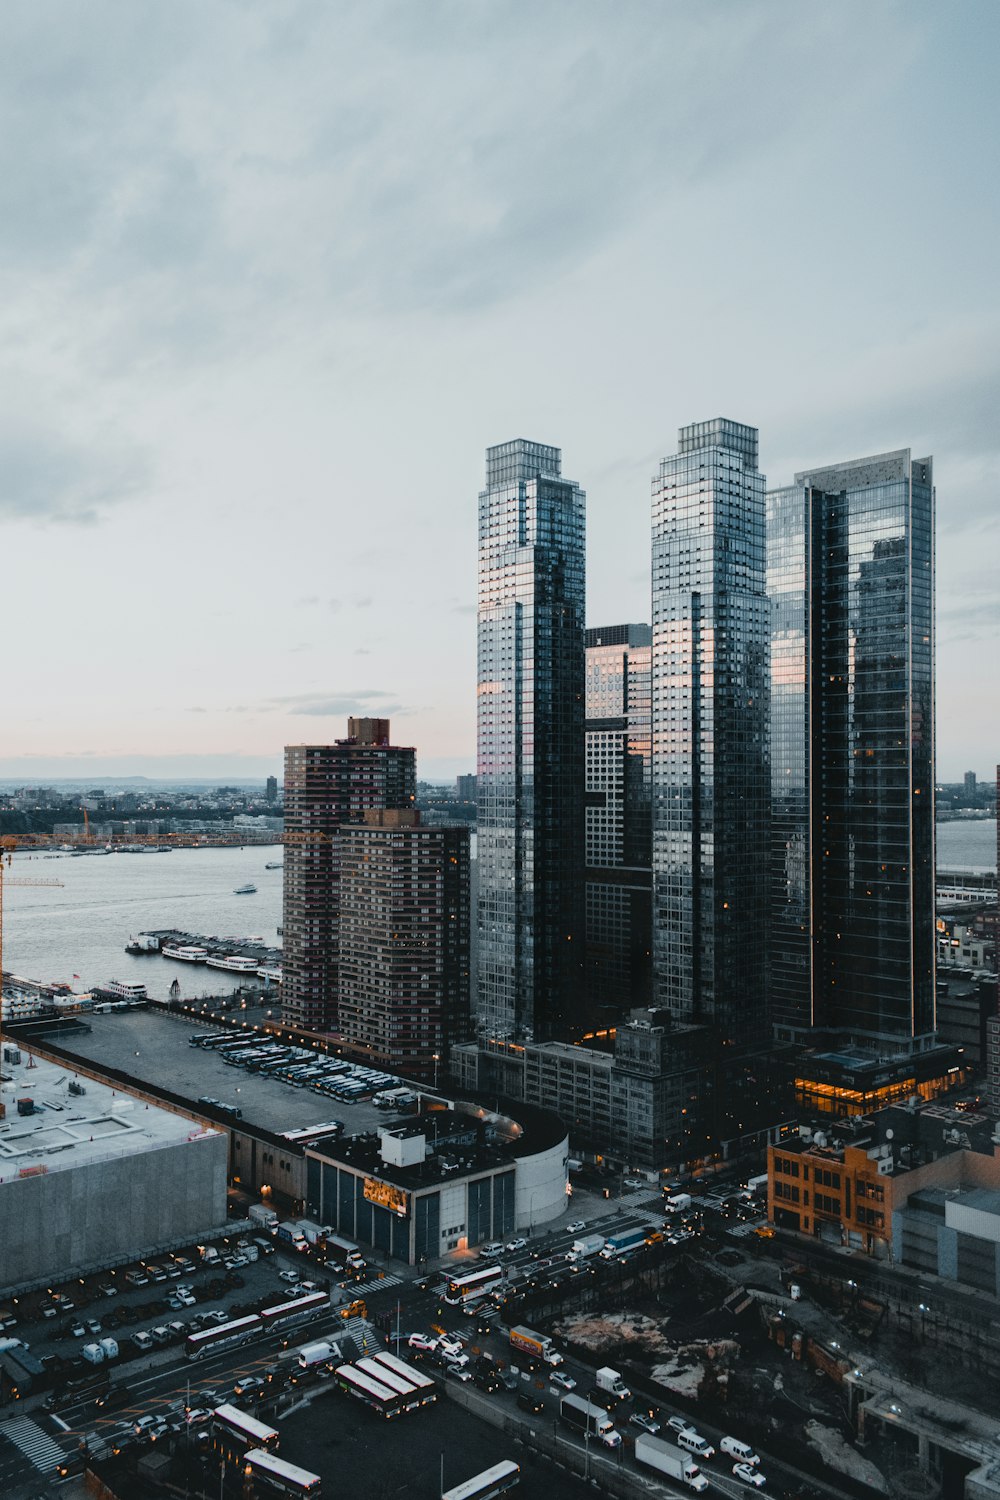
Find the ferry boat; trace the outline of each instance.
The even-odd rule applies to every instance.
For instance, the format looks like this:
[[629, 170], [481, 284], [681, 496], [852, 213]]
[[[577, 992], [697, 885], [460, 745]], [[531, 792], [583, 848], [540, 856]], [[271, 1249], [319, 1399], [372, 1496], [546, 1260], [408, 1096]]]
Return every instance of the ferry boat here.
[[123, 982], [112, 979], [107, 985], [103, 987], [106, 992], [120, 999], [132, 1002], [145, 1001], [149, 998], [145, 984], [139, 984]]
[[257, 969], [257, 975], [267, 983], [271, 983], [280, 984], [282, 979], [282, 971], [281, 967], [274, 967], [264, 966]]
[[252, 894], [257, 892], [257, 886], [251, 882], [249, 882], [234, 889], [234, 894]]
[[184, 962], [193, 963], [205, 963], [209, 952], [204, 947], [169, 945], [163, 944], [160, 949], [162, 956]]
[[237, 955], [212, 955], [206, 961], [207, 967], [225, 970], [237, 973], [248, 973], [257, 974], [259, 960], [253, 958]]

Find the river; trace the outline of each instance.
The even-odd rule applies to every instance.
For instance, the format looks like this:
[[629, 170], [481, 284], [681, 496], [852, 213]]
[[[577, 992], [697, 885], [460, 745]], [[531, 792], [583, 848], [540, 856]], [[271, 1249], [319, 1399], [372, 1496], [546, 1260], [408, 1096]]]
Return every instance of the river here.
[[[276, 930], [281, 921], [282, 872], [265, 870], [265, 862], [281, 860], [283, 849], [280, 845], [100, 855], [17, 853], [7, 871], [12, 878], [59, 879], [62, 887], [18, 887], [5, 880], [3, 966], [6, 972], [45, 982], [64, 980], [78, 991], [113, 980], [145, 983], [151, 996], [166, 999], [175, 976], [186, 999], [228, 991], [239, 983], [238, 976], [153, 956], [133, 957], [123, 951], [130, 937], [143, 930], [173, 928], [204, 935], [258, 937], [271, 946], [281, 946]], [[236, 896], [235, 888], [248, 882], [257, 885], [257, 894]]]

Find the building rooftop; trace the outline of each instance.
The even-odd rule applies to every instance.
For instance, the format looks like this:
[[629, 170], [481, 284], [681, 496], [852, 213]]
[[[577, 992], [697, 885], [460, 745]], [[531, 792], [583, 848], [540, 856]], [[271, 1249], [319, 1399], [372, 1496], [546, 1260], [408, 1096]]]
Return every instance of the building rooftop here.
[[[0, 1183], [22, 1177], [47, 1174], [218, 1134], [192, 1119], [145, 1103], [120, 1089], [115, 1089], [36, 1057], [25, 1048], [6, 1044], [0, 1074], [0, 1096], [7, 1114], [0, 1124]], [[19, 1101], [32, 1101], [31, 1113], [20, 1113]], [[19, 1064], [7, 1060], [19, 1052]]]

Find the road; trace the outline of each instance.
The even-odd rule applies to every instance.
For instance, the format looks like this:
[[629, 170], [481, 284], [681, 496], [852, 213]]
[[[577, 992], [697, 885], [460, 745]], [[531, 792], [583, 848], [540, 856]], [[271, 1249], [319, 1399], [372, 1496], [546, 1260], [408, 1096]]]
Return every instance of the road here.
[[[161, 1351], [157, 1363], [136, 1361], [120, 1369], [116, 1378], [130, 1387], [130, 1403], [107, 1414], [91, 1399], [69, 1403], [58, 1412], [58, 1420], [40, 1419], [39, 1430], [49, 1432], [66, 1452], [73, 1451], [85, 1433], [110, 1433], [152, 1412], [181, 1414], [185, 1407], [212, 1406], [230, 1397], [239, 1376], [262, 1375], [270, 1368], [292, 1365], [295, 1345], [321, 1336], [340, 1337], [357, 1329], [357, 1321], [348, 1326], [335, 1311], [284, 1336], [276, 1335], [190, 1363], [179, 1348]], [[459, 1335], [473, 1357], [482, 1352], [503, 1363], [516, 1363], [503, 1327], [483, 1336], [476, 1332], [476, 1321], [443, 1299], [444, 1272], [434, 1285], [419, 1285], [414, 1272], [350, 1287], [349, 1296], [363, 1295], [371, 1318], [392, 1322], [404, 1340], [410, 1333], [442, 1328]], [[509, 1393], [477, 1394], [475, 1405], [503, 1429], [552, 1433], [555, 1444], [587, 1450], [587, 1445], [558, 1421], [561, 1392], [547, 1380], [545, 1371], [523, 1378], [540, 1391], [545, 1410], [536, 1417], [520, 1410]], [[538, 1270], [538, 1258], [559, 1261], [578, 1236], [560, 1229], [534, 1236], [526, 1248], [503, 1259], [507, 1284], [517, 1287]], [[249, 1285], [226, 1300], [288, 1290], [276, 1273], [302, 1259], [281, 1252], [245, 1269]], [[0, 1444], [0, 1493], [13, 1493], [17, 1483], [26, 1483], [34, 1471], [27, 1456], [9, 1443]], [[630, 1443], [614, 1456], [589, 1445], [589, 1462], [595, 1472], [624, 1465], [647, 1490], [655, 1482], [649, 1471], [636, 1469]], [[606, 1234], [651, 1222], [649, 1213], [629, 1208], [588, 1219], [586, 1231]], [[797, 1491], [805, 1480], [768, 1453], [762, 1453], [769, 1494]], [[729, 1476], [732, 1461], [717, 1457], [704, 1468], [714, 1490], [732, 1500], [738, 1500], [748, 1489]], [[585, 1396], [594, 1384], [594, 1370], [571, 1357], [562, 1368]], [[640, 1406], [657, 1405], [665, 1427], [670, 1411], [659, 1388], [649, 1387]], [[632, 1440], [638, 1430], [629, 1424], [630, 1403], [618, 1415], [623, 1435]], [[697, 1429], [717, 1447], [722, 1432], [699, 1421]], [[811, 1488], [840, 1500], [842, 1492], [809, 1479]], [[286, 1441], [281, 1453], [296, 1463], [304, 1457]], [[422, 1423], [423, 1414], [411, 1414], [391, 1428]], [[304, 1394], [329, 1399], [325, 1388]], [[489, 1263], [467, 1259], [462, 1269]], [[438, 1371], [448, 1389], [452, 1379]], [[403, 1346], [402, 1357], [414, 1357]]]

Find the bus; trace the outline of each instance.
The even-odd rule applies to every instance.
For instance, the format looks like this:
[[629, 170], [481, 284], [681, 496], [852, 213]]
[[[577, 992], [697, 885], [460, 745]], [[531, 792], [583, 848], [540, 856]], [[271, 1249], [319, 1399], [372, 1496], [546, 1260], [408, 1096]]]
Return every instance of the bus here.
[[363, 1401], [380, 1415], [388, 1419], [407, 1409], [409, 1401], [382, 1381], [353, 1366], [345, 1364], [338, 1367], [335, 1373], [342, 1390], [347, 1394]]
[[374, 1363], [402, 1377], [422, 1392], [424, 1401], [435, 1400], [437, 1395], [437, 1384], [432, 1378], [388, 1351], [379, 1351], [372, 1356]]
[[321, 1481], [320, 1477], [304, 1469], [280, 1459], [268, 1451], [252, 1449], [246, 1453], [243, 1460], [244, 1474], [253, 1481], [253, 1493], [257, 1496], [308, 1496], [318, 1500], [321, 1493]]
[[276, 1452], [279, 1445], [279, 1435], [277, 1431], [230, 1404], [223, 1404], [212, 1412], [211, 1424], [213, 1436], [221, 1435], [224, 1439], [235, 1440], [227, 1443], [227, 1447], [238, 1447], [240, 1456], [251, 1449]]
[[385, 1385], [402, 1397], [405, 1410], [413, 1410], [426, 1403], [429, 1399], [426, 1393], [418, 1388], [409, 1378], [387, 1368], [372, 1358], [367, 1356], [358, 1359], [355, 1368], [362, 1373], [369, 1376], [377, 1382]]
[[275, 1329], [281, 1327], [292, 1326], [300, 1322], [307, 1321], [330, 1308], [330, 1297], [328, 1292], [312, 1292], [265, 1309], [259, 1314], [259, 1320], [266, 1329]]
[[520, 1466], [512, 1461], [503, 1461], [443, 1493], [441, 1500], [491, 1500], [520, 1482]]
[[185, 1344], [185, 1352], [188, 1359], [197, 1359], [217, 1350], [235, 1346], [258, 1334], [261, 1329], [261, 1318], [254, 1313], [214, 1327], [204, 1329], [187, 1337]]
[[459, 1276], [447, 1282], [443, 1300], [452, 1305], [458, 1305], [473, 1301], [500, 1287], [504, 1279], [504, 1269], [498, 1265], [486, 1269]]

